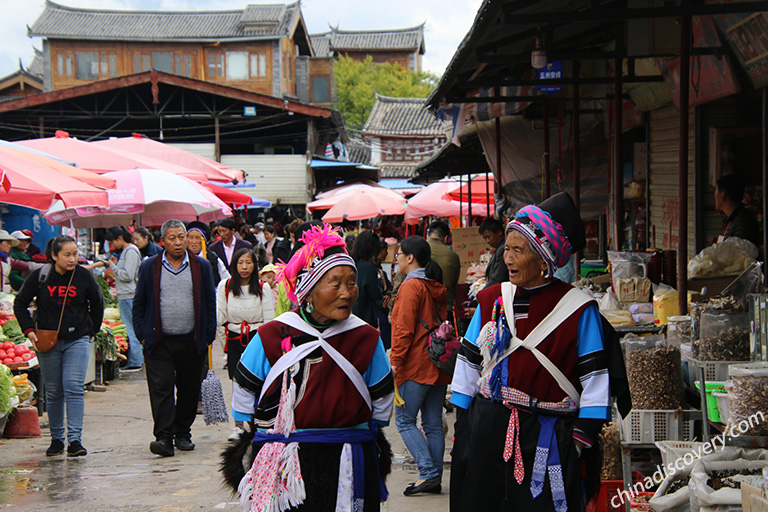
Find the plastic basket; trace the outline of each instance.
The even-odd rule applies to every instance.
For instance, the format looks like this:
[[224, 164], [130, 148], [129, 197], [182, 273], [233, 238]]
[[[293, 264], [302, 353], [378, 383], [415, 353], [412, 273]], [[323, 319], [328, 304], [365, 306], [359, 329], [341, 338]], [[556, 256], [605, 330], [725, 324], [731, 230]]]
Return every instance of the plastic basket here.
[[[725, 392], [724, 386], [725, 382], [721, 381], [706, 381], [706, 393], [707, 415], [709, 419], [714, 422], [722, 422], [720, 413], [718, 409], [718, 403], [717, 399], [713, 394], [714, 390]], [[695, 383], [696, 388], [700, 390], [700, 384], [697, 380]]]
[[705, 378], [707, 382], [712, 381], [725, 381], [729, 379], [729, 366], [732, 364], [743, 364], [745, 361], [701, 361], [691, 358], [687, 358], [683, 360], [683, 368], [684, 382], [689, 388], [693, 389], [696, 381], [700, 380], [700, 374], [699, 369], [703, 366], [705, 370]]
[[611, 503], [612, 498], [618, 494], [623, 489], [624, 485], [623, 480], [606, 480], [601, 482], [600, 490], [595, 500], [587, 503], [586, 512], [609, 512], [622, 510], [625, 506], [621, 503], [619, 507], [614, 507]]
[[[694, 429], [694, 420], [682, 420], [683, 415], [676, 410], [632, 410], [627, 417], [622, 420], [621, 424], [622, 438], [628, 444], [652, 444], [658, 441], [688, 441], [693, 439]], [[681, 421], [682, 423], [682, 440], [680, 434]]]
[[729, 402], [728, 393], [726, 392], [713, 391], [712, 396], [716, 399], [721, 423], [726, 424], [728, 421], [730, 415], [729, 406]]
[[649, 512], [653, 510], [649, 502], [645, 501], [640, 501], [636, 498], [641, 497], [646, 497], [646, 499], [653, 497], [654, 493], [652, 492], [638, 492], [629, 500], [630, 508], [631, 510], [635, 510], [639, 512]]
[[663, 466], [666, 466], [671, 463], [682, 457], [687, 453], [692, 452], [696, 452], [703, 443], [704, 442], [688, 441], [668, 441], [658, 441], [654, 444], [659, 448]]

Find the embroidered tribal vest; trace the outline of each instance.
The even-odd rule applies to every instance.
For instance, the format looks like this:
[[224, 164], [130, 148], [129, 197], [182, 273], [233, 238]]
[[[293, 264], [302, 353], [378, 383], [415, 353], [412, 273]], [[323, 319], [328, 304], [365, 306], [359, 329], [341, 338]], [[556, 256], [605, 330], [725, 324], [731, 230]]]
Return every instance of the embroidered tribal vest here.
[[[508, 386], [518, 389], [541, 400], [557, 402], [566, 396], [549, 372], [542, 366], [531, 352], [525, 349], [519, 349], [508, 357], [509, 371]], [[576, 370], [578, 358], [577, 351], [577, 333], [578, 321], [586, 305], [577, 310], [543, 341], [538, 345], [538, 349], [552, 361], [574, 385], [581, 392], [581, 388]], [[516, 322], [517, 336], [523, 340], [535, 326], [542, 321], [564, 295], [570, 290], [571, 285], [555, 279], [551, 284], [533, 291], [529, 295], [530, 304], [527, 318], [519, 318]], [[501, 294], [501, 283], [481, 290], [477, 298], [481, 309], [481, 320], [483, 325], [490, 321], [495, 301]], [[529, 292], [518, 288], [516, 300]]]
[[[352, 382], [335, 362], [322, 349], [318, 349], [300, 363], [300, 369], [294, 380], [297, 386], [297, 398], [294, 412], [297, 429], [320, 428], [346, 428], [370, 421], [372, 413]], [[362, 375], [368, 369], [378, 343], [379, 331], [367, 324], [357, 328], [326, 338], [327, 342], [344, 356]], [[258, 328], [268, 361], [273, 367], [282, 354], [281, 343], [284, 338], [291, 336], [293, 347], [317, 339], [277, 321], [271, 321]], [[272, 424], [276, 413], [282, 377], [267, 390], [262, 404], [256, 412], [255, 420], [259, 426]]]

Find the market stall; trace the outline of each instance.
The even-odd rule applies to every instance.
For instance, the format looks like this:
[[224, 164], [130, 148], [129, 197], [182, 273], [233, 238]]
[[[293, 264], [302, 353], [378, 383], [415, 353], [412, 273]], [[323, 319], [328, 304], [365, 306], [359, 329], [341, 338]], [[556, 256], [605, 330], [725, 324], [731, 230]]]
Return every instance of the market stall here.
[[741, 484], [764, 488], [763, 470], [768, 466], [768, 394], [768, 296], [761, 293], [764, 289], [761, 264], [755, 261], [757, 254], [734, 238], [706, 249], [688, 263], [688, 299], [690, 315], [678, 315], [678, 292], [664, 282], [676, 283], [676, 276], [664, 274], [675, 269], [674, 264], [664, 266], [661, 255], [651, 252], [609, 252], [610, 274], [601, 280], [582, 279], [578, 284], [594, 293], [603, 314], [620, 334], [633, 406], [629, 415], [605, 426], [602, 436], [604, 459], [600, 497], [587, 508], [597, 512], [624, 509], [664, 512], [710, 512], [742, 509]]

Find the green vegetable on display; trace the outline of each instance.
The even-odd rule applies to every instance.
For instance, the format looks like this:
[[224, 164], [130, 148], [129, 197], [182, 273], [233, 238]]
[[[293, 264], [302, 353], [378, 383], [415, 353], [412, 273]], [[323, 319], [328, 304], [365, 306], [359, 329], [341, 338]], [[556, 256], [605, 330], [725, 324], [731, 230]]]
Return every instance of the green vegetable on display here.
[[12, 375], [10, 369], [6, 366], [0, 363], [0, 416], [4, 415], [11, 411], [12, 407], [11, 404], [11, 400], [16, 394], [16, 389], [12, 383]]
[[105, 307], [117, 306], [118, 304], [117, 299], [113, 297], [111, 291], [111, 287], [103, 277], [98, 275], [94, 275], [98, 282], [101, 289], [104, 300]]
[[100, 354], [102, 359], [112, 361], [117, 360], [117, 352], [118, 348], [113, 331], [109, 326], [102, 324], [100, 331], [95, 335], [94, 339], [96, 346], [97, 353]]

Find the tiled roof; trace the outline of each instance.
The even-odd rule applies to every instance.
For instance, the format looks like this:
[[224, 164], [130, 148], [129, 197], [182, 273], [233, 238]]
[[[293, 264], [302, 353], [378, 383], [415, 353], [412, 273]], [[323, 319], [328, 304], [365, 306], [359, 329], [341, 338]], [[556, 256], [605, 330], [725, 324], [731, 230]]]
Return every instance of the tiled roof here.
[[330, 57], [330, 38], [328, 37], [329, 33], [325, 34], [318, 34], [310, 35], [311, 44], [314, 52], [315, 57]]
[[371, 151], [370, 146], [360, 139], [352, 139], [346, 144], [348, 159], [351, 162], [361, 163], [366, 165], [370, 163], [370, 155]]
[[126, 11], [71, 8], [47, 1], [44, 10], [29, 30], [29, 35], [56, 38], [139, 40], [174, 39], [178, 40], [263, 37], [287, 35], [299, 13], [299, 3], [288, 4], [250, 5], [241, 10], [217, 11]]
[[[338, 52], [355, 50], [362, 51], [402, 50], [425, 52], [423, 31], [424, 25], [401, 29], [358, 31], [344, 31], [333, 28], [330, 32], [311, 35], [312, 41], [316, 56], [327, 56], [331, 50]], [[327, 40], [322, 43], [322, 39]]]
[[34, 55], [33, 59], [29, 65], [27, 70], [30, 74], [41, 78], [42, 79], [44, 72], [43, 56], [41, 51], [34, 49]]
[[396, 163], [380, 163], [376, 164], [380, 170], [380, 178], [412, 178], [417, 174], [415, 174], [417, 163], [407, 163], [400, 162]]
[[385, 96], [376, 93], [376, 100], [368, 117], [362, 129], [364, 135], [401, 135], [424, 136], [445, 136], [443, 125], [432, 113], [425, 109], [425, 98], [401, 98]]

